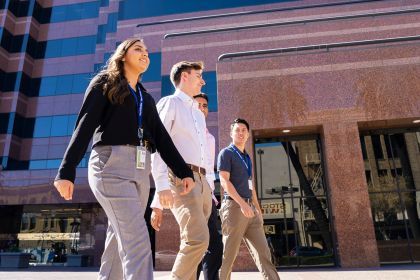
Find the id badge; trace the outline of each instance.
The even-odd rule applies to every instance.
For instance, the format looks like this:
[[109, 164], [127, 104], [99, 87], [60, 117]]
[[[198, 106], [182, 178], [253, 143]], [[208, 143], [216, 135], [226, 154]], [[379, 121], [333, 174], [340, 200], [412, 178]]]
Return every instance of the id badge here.
[[137, 146], [136, 153], [136, 168], [139, 169], [145, 169], [146, 165], [146, 147], [144, 146]]
[[253, 190], [253, 183], [251, 179], [248, 180], [248, 185], [250, 190]]

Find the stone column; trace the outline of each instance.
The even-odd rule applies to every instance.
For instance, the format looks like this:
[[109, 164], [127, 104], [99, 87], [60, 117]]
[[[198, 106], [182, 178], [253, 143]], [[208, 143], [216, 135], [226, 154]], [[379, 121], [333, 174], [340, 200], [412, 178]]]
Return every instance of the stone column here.
[[330, 211], [337, 250], [339, 265], [346, 268], [357, 267], [379, 267], [379, 259], [372, 217], [363, 159], [357, 123], [353, 122], [345, 123], [340, 122], [334, 123], [330, 122], [323, 125], [323, 140], [325, 163], [327, 174], [326, 178], [328, 183], [331, 207]]

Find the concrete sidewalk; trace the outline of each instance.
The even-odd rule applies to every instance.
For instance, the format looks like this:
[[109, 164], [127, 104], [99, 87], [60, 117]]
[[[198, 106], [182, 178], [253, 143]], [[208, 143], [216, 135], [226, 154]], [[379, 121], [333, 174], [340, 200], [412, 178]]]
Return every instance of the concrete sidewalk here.
[[[373, 280], [420, 280], [420, 264], [418, 265], [409, 265], [387, 266], [376, 269], [356, 269], [350, 270], [346, 269], [332, 268], [307, 269], [293, 270], [288, 269], [278, 272], [282, 280]], [[69, 280], [73, 279], [78, 280], [95, 280], [97, 276], [97, 268], [93, 268], [41, 267], [30, 267], [29, 269], [11, 270], [0, 269], [0, 280]], [[262, 279], [260, 272], [234, 272], [232, 275], [232, 280], [243, 280]], [[169, 279], [170, 272], [155, 272], [155, 280]]]

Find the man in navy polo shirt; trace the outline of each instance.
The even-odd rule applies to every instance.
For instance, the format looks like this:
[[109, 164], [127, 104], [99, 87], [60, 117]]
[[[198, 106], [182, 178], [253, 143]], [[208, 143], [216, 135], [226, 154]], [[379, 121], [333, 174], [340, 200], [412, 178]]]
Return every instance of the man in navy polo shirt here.
[[279, 277], [275, 267], [271, 261], [271, 256], [264, 232], [262, 213], [252, 181], [252, 163], [250, 157], [245, 150], [245, 145], [249, 135], [249, 125], [244, 119], [235, 119], [231, 125], [231, 130], [230, 135], [233, 143], [219, 152], [217, 166], [221, 184], [224, 190], [224, 198], [220, 210], [220, 215], [222, 223], [223, 242], [224, 246], [223, 259], [220, 274], [220, 279], [225, 280], [231, 278], [232, 267], [238, 253], [242, 238], [245, 241], [258, 269], [266, 280], [277, 280]]

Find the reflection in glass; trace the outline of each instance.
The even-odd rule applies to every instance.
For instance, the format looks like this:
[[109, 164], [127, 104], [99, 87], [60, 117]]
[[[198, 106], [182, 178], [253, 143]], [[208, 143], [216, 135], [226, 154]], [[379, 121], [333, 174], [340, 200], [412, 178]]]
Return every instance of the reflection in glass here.
[[282, 141], [282, 139], [256, 139], [255, 143], [256, 173], [258, 192], [265, 221], [265, 231], [276, 266], [293, 266], [334, 265], [335, 261], [333, 252], [330, 227], [329, 222], [328, 205], [323, 175], [320, 144], [318, 139], [290, 141]]
[[413, 192], [404, 192], [402, 195], [403, 206], [404, 204], [406, 208], [406, 213], [405, 218], [407, 221], [407, 228], [409, 239], [410, 252], [414, 261], [420, 261], [420, 252], [419, 248], [420, 244], [420, 192]]
[[410, 261], [409, 247], [407, 241], [407, 236], [404, 223], [404, 214], [400, 206], [398, 194], [391, 192], [380, 193], [370, 194], [371, 205], [375, 228], [375, 232], [380, 260], [383, 263], [391, 262]]
[[[31, 263], [42, 264], [65, 263], [68, 254], [80, 254], [93, 255], [94, 251], [99, 249], [95, 243], [98, 232], [100, 240], [104, 238], [105, 230], [97, 231], [98, 227], [105, 229], [107, 225], [105, 224], [106, 220], [102, 210], [97, 204], [90, 204], [74, 205], [24, 205], [20, 211], [13, 215], [14, 221], [21, 221], [13, 227], [0, 226], [0, 251], [12, 251], [10, 250], [31, 253]], [[3, 206], [0, 215], [2, 221], [7, 221], [7, 215], [14, 211], [14, 206]]]
[[370, 195], [371, 207], [379, 253], [381, 263], [410, 262], [418, 261], [420, 257], [420, 252], [418, 248], [420, 243], [419, 196], [415, 190], [420, 189], [420, 157], [417, 132], [391, 131], [389, 132], [367, 133], [361, 137], [362, 145], [366, 148], [365, 168], [367, 176], [367, 183]]

